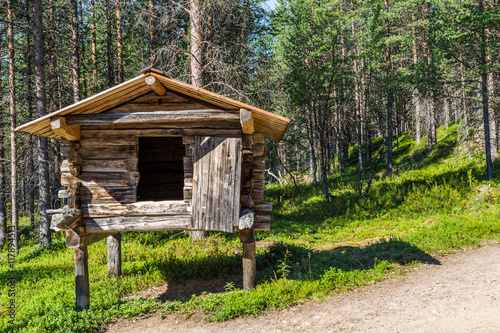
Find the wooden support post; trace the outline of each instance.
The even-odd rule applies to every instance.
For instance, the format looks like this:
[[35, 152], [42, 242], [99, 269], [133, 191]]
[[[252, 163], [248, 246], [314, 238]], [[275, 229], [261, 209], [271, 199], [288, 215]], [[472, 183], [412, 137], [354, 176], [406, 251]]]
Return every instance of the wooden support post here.
[[256, 272], [256, 260], [255, 237], [255, 230], [252, 228], [248, 228], [246, 229], [240, 230], [240, 239], [243, 245], [243, 288], [248, 291], [252, 291], [255, 286]]
[[76, 306], [81, 309], [89, 309], [89, 285], [88, 262], [88, 257], [87, 246], [80, 247], [74, 248], [75, 279]]
[[108, 269], [108, 278], [117, 277], [115, 278], [120, 278], [121, 274], [121, 233], [116, 233], [118, 234], [111, 235], [107, 237], [107, 249], [108, 263], [107, 261]]
[[158, 94], [157, 95], [161, 96], [165, 95], [166, 91], [166, 88], [153, 76], [146, 76], [145, 79], [146, 84], [150, 86], [152, 90], [156, 92]]

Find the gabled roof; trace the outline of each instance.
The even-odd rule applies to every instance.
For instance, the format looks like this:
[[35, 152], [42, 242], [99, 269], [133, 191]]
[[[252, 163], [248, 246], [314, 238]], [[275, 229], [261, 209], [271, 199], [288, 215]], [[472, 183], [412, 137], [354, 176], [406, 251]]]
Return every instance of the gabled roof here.
[[254, 121], [255, 131], [263, 133], [267, 137], [277, 140], [281, 140], [288, 126], [289, 119], [252, 106], [188, 84], [166, 77], [164, 73], [152, 67], [143, 70], [143, 74], [123, 83], [52, 113], [44, 116], [20, 126], [15, 129], [17, 131], [55, 139], [61, 139], [60, 135], [54, 133], [51, 127], [50, 119], [55, 116], [61, 116], [77, 114], [88, 114], [104, 112], [112, 108], [129, 101], [151, 91], [151, 86], [146, 83], [145, 78], [149, 76], [154, 76], [167, 90], [180, 93], [188, 96], [214, 105], [224, 109], [245, 109], [251, 111]]

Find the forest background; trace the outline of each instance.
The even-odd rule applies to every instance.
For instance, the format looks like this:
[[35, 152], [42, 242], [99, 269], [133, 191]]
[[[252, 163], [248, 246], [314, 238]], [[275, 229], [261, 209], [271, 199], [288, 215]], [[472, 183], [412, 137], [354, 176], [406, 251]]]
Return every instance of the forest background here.
[[[18, 221], [20, 216], [30, 216], [30, 237], [38, 238], [41, 248], [51, 242], [47, 209], [60, 207], [58, 198], [60, 154], [58, 141], [17, 134], [13, 130], [16, 126], [64, 107], [138, 75], [140, 69], [151, 65], [164, 71], [168, 76], [291, 118], [289, 129], [281, 142], [268, 142], [269, 159], [266, 171], [267, 180], [282, 183], [298, 183], [305, 177], [322, 188], [323, 198], [328, 202], [332, 200], [330, 176], [344, 171], [350, 160], [357, 160], [360, 193], [367, 193], [377, 164], [385, 163], [387, 177], [406, 165], [393, 165], [393, 150], [403, 133], [410, 133], [419, 142], [425, 140], [430, 150], [437, 144], [436, 128], [441, 125], [458, 124], [458, 143], [463, 143], [469, 157], [480, 155], [484, 161], [487, 180], [493, 177], [493, 161], [498, 157], [499, 83], [500, 10], [498, 1], [412, 0], [397, 1], [381, 0], [279, 0], [272, 11], [260, 0], [143, 0], [117, 1], [3, 0], [0, 9], [0, 92], [0, 243], [6, 242], [8, 223], [12, 228], [14, 245], [18, 251]], [[373, 143], [382, 136], [383, 146], [375, 152]]]

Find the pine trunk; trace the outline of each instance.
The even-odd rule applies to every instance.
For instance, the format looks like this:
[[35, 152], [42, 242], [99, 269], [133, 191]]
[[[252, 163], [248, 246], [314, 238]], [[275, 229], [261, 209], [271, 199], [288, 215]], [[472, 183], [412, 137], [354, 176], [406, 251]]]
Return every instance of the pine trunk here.
[[155, 5], [154, 0], [149, 0], [150, 17], [149, 18], [149, 31], [150, 53], [150, 64], [152, 67], [155, 63], [156, 47], [155, 42], [156, 44], [155, 37], [155, 20], [154, 16], [155, 14], [154, 9]]
[[[50, 225], [47, 212], [49, 201], [49, 192], [47, 139], [43, 137], [38, 137], [38, 150], [39, 196], [40, 235], [40, 246], [42, 247], [47, 245], [51, 242]], [[35, 78], [37, 106], [37, 113], [40, 118], [46, 114], [45, 85], [43, 39], [42, 8], [42, 0], [35, 0], [33, 6], [34, 14], [33, 18], [34, 22], [34, 39], [35, 61]]]
[[93, 94], [98, 94], [98, 84], [97, 51], [97, 44], [96, 31], [95, 4], [95, 0], [91, 0], [91, 26], [90, 24], [91, 32], [91, 42], [92, 62], [92, 66], [93, 88]]
[[16, 126], [16, 102], [15, 98], [16, 93], [15, 84], [15, 67], [14, 32], [14, 21], [12, 0], [7, 0], [8, 22], [8, 42], [9, 64], [9, 102], [10, 124], [10, 138], [11, 182], [11, 214], [12, 236], [13, 249], [17, 254], [19, 252], [18, 227], [18, 211], [17, 192], [18, 188], [17, 183], [17, 152], [15, 128]]
[[204, 5], [204, 0], [190, 0], [190, 43], [191, 59], [190, 63], [191, 71], [191, 84], [202, 89], [204, 86], [204, 75], [203, 71], [204, 67], [203, 50], [203, 37], [201, 24], [202, 22], [202, 9]]
[[77, 0], [71, 0], [71, 10], [72, 22], [71, 26], [72, 36], [72, 65], [73, 87], [73, 96], [74, 102], [80, 101], [80, 86], [79, 63], [79, 52], [78, 15], [78, 7]]
[[123, 44], [122, 35], [121, 16], [121, 12], [119, 0], [117, 0], [116, 3], [116, 17], [117, 39], [117, 55], [118, 77], [118, 83], [120, 83], [124, 82], [124, 76], [123, 53]]

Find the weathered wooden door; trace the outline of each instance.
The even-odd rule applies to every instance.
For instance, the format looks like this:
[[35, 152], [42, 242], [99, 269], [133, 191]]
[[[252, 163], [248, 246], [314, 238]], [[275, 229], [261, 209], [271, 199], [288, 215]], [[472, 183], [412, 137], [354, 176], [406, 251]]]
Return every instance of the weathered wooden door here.
[[193, 186], [192, 209], [192, 228], [200, 230], [233, 232], [234, 226], [238, 224], [239, 215], [241, 172], [241, 138], [205, 137], [195, 137], [193, 156]]

